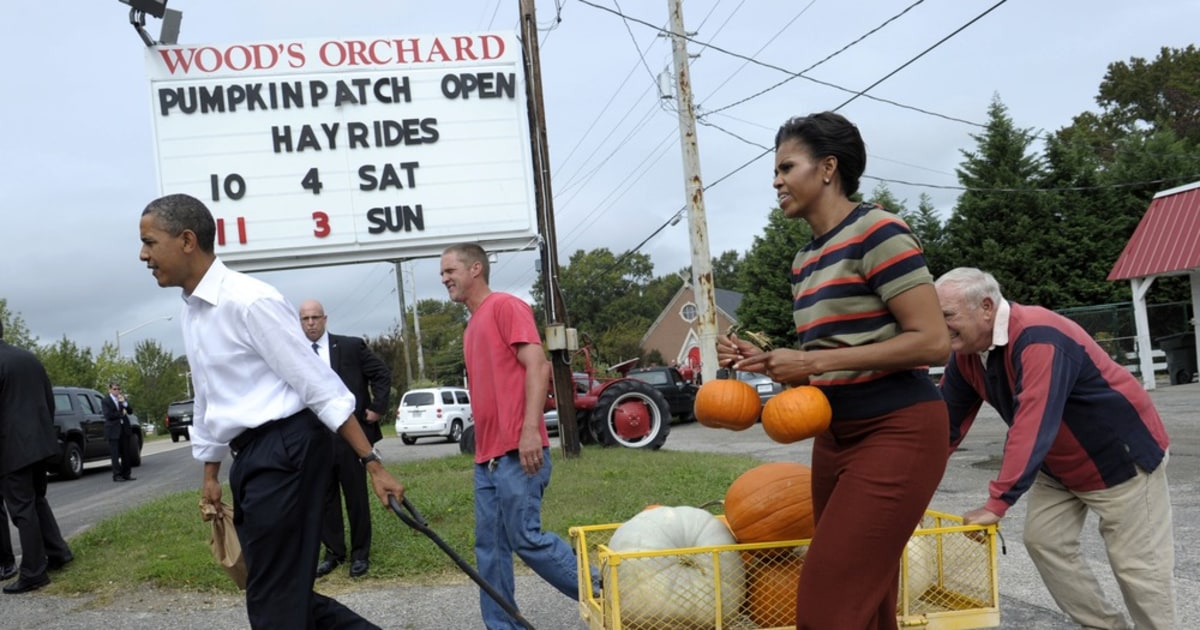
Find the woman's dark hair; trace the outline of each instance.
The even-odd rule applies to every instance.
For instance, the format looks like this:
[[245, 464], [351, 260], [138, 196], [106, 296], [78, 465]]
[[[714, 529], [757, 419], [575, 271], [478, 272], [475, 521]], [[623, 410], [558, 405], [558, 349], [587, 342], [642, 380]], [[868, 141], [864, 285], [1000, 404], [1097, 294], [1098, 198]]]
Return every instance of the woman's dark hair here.
[[775, 138], [775, 150], [785, 141], [794, 140], [806, 146], [814, 159], [818, 160], [831, 156], [837, 159], [837, 170], [844, 194], [848, 197], [858, 192], [860, 178], [865, 170], [866, 156], [864, 143], [857, 127], [842, 115], [827, 111], [806, 116], [789, 118], [779, 129]]

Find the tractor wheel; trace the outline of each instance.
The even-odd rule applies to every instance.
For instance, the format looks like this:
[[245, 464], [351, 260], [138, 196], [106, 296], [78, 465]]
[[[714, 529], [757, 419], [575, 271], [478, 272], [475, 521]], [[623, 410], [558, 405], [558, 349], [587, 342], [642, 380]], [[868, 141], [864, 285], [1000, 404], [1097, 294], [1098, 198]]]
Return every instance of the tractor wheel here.
[[614, 382], [607, 386], [598, 398], [596, 406], [592, 412], [590, 426], [598, 433], [597, 437], [604, 446], [618, 445], [630, 448], [660, 449], [669, 434], [671, 417], [668, 403], [661, 393], [649, 385], [633, 379], [627, 379]]

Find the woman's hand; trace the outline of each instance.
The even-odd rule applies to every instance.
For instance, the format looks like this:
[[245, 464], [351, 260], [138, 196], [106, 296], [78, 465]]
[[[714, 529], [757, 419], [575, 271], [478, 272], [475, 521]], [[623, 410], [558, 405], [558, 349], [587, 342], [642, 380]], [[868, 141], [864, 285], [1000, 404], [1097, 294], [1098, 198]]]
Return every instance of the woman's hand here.
[[820, 374], [823, 370], [817, 366], [814, 360], [816, 353], [790, 349], [776, 349], [768, 352], [761, 352], [738, 361], [732, 365], [733, 369], [765, 374], [773, 380], [780, 383], [790, 385], [798, 385], [807, 384], [810, 376], [814, 374]]
[[727, 335], [718, 335], [716, 345], [718, 361], [718, 367], [729, 367], [748, 357], [763, 353], [762, 349], [750, 342], [739, 339], [735, 333], [731, 332]]

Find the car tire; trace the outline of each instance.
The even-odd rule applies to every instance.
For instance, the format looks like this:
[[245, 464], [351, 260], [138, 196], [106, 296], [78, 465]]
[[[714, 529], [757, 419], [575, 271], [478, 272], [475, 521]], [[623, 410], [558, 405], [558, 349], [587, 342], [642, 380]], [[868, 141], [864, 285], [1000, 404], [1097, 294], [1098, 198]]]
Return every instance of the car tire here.
[[77, 479], [82, 476], [84, 463], [82, 450], [78, 444], [72, 441], [70, 441], [65, 444], [61, 463], [57, 474], [62, 478], [70, 480]]
[[178, 442], [180, 438], [180, 434], [173, 432], [171, 432], [171, 438], [172, 442]]
[[416, 438], [408, 436], [407, 434], [400, 434], [400, 438], [404, 445], [414, 445], [416, 442]]
[[475, 427], [471, 426], [464, 430], [458, 443], [460, 453], [469, 455], [473, 455], [475, 452]]
[[455, 444], [461, 440], [463, 432], [463, 426], [461, 420], [454, 420], [451, 425], [450, 432], [448, 436], [448, 441]]

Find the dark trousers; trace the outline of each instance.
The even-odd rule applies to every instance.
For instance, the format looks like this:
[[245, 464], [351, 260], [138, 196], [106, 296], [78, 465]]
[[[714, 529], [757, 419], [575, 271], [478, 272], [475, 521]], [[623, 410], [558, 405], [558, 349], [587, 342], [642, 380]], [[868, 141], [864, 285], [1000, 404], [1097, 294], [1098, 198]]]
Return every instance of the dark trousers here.
[[130, 428], [122, 424], [119, 437], [115, 439], [108, 439], [112, 474], [114, 478], [121, 477], [128, 477], [131, 475]]
[[332, 433], [308, 410], [283, 419], [275, 421], [255, 431], [255, 438], [240, 444], [229, 477], [234, 504], [234, 522], [242, 547], [248, 573], [246, 595], [248, 618], [255, 630], [339, 628], [378, 628], [335, 600], [313, 592], [320, 539], [321, 507], [329, 480]]
[[800, 578], [797, 595], [797, 629], [896, 630], [896, 612], [900, 558], [942, 478], [948, 460], [949, 426], [946, 405], [939, 400], [916, 404], [876, 418], [857, 420], [835, 419], [829, 430], [815, 438], [812, 463], [812, 493], [816, 527]]
[[58, 524], [46, 499], [47, 473], [44, 462], [39, 462], [6, 474], [0, 481], [3, 487], [3, 496], [13, 523], [17, 527], [22, 550], [22, 559], [20, 569], [21, 578], [34, 578], [46, 572], [49, 558], [64, 560], [71, 555], [70, 549], [61, 535]]
[[365, 469], [351, 447], [340, 436], [334, 435], [332, 439], [333, 453], [332, 479], [325, 497], [321, 538], [326, 550], [326, 558], [344, 561], [347, 555], [342, 514], [342, 497], [345, 496], [345, 503], [350, 529], [350, 560], [355, 561], [369, 559], [371, 540], [370, 508]]
[[0, 569], [15, 565], [15, 559], [14, 550], [12, 544], [8, 515], [3, 498], [3, 492], [0, 490]]

